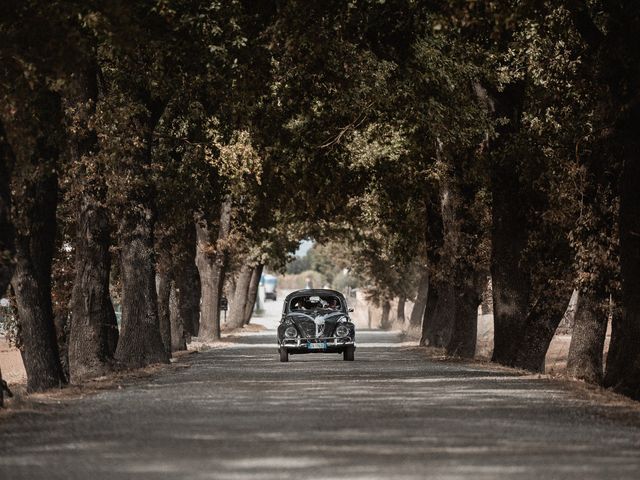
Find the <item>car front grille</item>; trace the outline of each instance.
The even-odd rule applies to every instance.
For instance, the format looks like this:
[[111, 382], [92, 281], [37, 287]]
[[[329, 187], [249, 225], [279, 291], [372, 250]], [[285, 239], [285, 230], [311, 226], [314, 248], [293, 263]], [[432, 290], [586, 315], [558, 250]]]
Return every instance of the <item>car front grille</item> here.
[[301, 320], [297, 322], [298, 326], [300, 329], [303, 337], [310, 338], [316, 338], [316, 328], [315, 324], [312, 320], [308, 320], [304, 319], [306, 320]]

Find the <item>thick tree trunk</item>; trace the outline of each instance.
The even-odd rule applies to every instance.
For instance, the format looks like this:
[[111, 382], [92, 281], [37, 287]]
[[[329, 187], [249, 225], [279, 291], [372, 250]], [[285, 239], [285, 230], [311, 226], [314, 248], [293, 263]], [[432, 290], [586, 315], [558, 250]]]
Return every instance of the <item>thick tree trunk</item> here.
[[526, 210], [518, 202], [518, 185], [516, 172], [505, 168], [503, 172], [493, 174], [493, 211], [491, 267], [494, 326], [494, 348], [492, 361], [510, 366], [514, 365], [517, 352], [518, 341], [522, 338], [527, 314], [530, 290], [530, 284], [527, 271], [521, 265], [521, 253], [526, 245], [527, 237], [526, 220], [524, 216]]
[[27, 389], [32, 392], [60, 386], [64, 381], [55, 332], [51, 293], [51, 272], [56, 230], [57, 185], [56, 166], [59, 153], [58, 146], [61, 108], [58, 96], [47, 91], [35, 91], [29, 103], [12, 121], [11, 127], [5, 122], [6, 135], [16, 160], [13, 176], [13, 223], [15, 228], [16, 266], [12, 281], [15, 292], [23, 344], [21, 351], [27, 375]]
[[[125, 121], [117, 126], [118, 134], [122, 136], [126, 151], [118, 163], [119, 175], [114, 179], [119, 197], [118, 204], [121, 209], [117, 213], [119, 219], [118, 234], [120, 252], [122, 287], [122, 322], [119, 341], [114, 358], [122, 365], [129, 368], [138, 368], [155, 363], [169, 363], [169, 357], [164, 347], [159, 328], [156, 282], [156, 264], [154, 248], [154, 230], [156, 218], [155, 203], [155, 190], [150, 174], [152, 134], [160, 114], [150, 114], [143, 110], [130, 118], [130, 104], [117, 103], [116, 118], [124, 117]], [[132, 103], [138, 103], [132, 98]]]
[[420, 328], [426, 306], [429, 286], [429, 273], [427, 267], [423, 267], [419, 279], [416, 298], [414, 304], [410, 317], [409, 324], [409, 329], [416, 329]]
[[115, 346], [110, 338], [115, 334], [117, 339], [117, 329], [113, 332], [114, 315], [109, 292], [109, 282], [111, 259], [109, 250], [111, 242], [108, 213], [105, 207], [106, 187], [103, 165], [95, 158], [98, 151], [98, 144], [95, 132], [87, 127], [90, 117], [94, 112], [93, 103], [97, 98], [96, 71], [89, 69], [69, 88], [66, 103], [76, 111], [71, 130], [70, 152], [75, 168], [73, 190], [78, 197], [75, 248], [76, 253], [75, 276], [70, 305], [71, 317], [68, 352], [70, 380], [75, 383], [88, 378], [102, 375], [110, 369]]
[[475, 354], [477, 334], [477, 317], [478, 307], [481, 301], [480, 295], [473, 279], [469, 279], [466, 284], [462, 283], [464, 287], [459, 289], [456, 293], [455, 304], [455, 310], [451, 327], [451, 333], [450, 338], [446, 346], [446, 351], [447, 355], [455, 356], [465, 358], [473, 358]]
[[172, 350], [172, 331], [171, 320], [170, 303], [171, 289], [172, 291], [171, 265], [165, 264], [166, 260], [160, 260], [158, 264], [157, 284], [158, 306], [158, 319], [160, 334], [165, 351], [170, 355]]
[[14, 161], [13, 153], [6, 139], [2, 122], [0, 122], [0, 297], [4, 296], [12, 277], [15, 265], [15, 252], [14, 229], [10, 218], [11, 208], [10, 187], [11, 177]]
[[171, 351], [183, 351], [187, 349], [186, 332], [184, 325], [184, 317], [180, 314], [180, 310], [178, 302], [177, 290], [175, 287], [175, 282], [173, 282], [169, 298], [170, 328], [170, 335], [171, 339], [170, 343]]
[[383, 300], [382, 308], [380, 326], [381, 329], [385, 330], [389, 330], [391, 327], [390, 317], [391, 305], [389, 300], [387, 299]]
[[423, 337], [426, 346], [430, 346], [439, 348], [443, 348], [447, 346], [450, 340], [456, 312], [455, 288], [451, 282], [439, 282], [429, 288], [433, 291], [425, 310], [425, 314], [423, 332]]
[[105, 322], [102, 326], [103, 333], [102, 333], [104, 344], [104, 350], [108, 355], [110, 359], [114, 357], [119, 337], [119, 327], [117, 322], [117, 318], [110, 295], [104, 298], [105, 306]]
[[119, 230], [119, 237], [122, 283], [122, 322], [120, 336], [115, 355], [116, 360], [126, 367], [138, 368], [155, 363], [168, 363], [169, 358], [165, 350], [159, 328], [153, 232], [154, 220], [153, 201], [149, 191], [136, 199], [130, 198], [131, 203], [137, 203], [137, 208], [132, 207], [123, 212]]
[[[57, 182], [54, 174], [42, 173], [42, 178], [32, 178], [27, 189], [28, 199], [14, 200], [16, 223], [29, 226], [29, 230], [18, 229], [16, 240], [16, 269], [12, 280], [20, 322], [22, 341], [22, 355], [27, 375], [27, 389], [32, 392], [60, 386], [64, 381], [59, 355], [51, 301], [51, 266], [56, 226], [55, 213], [57, 194]], [[31, 207], [24, 206], [27, 201]]]
[[177, 264], [174, 274], [175, 291], [178, 313], [185, 332], [186, 337], [197, 336], [199, 332], [200, 312], [200, 297], [201, 293], [200, 276], [196, 264], [196, 229], [195, 224], [190, 223], [184, 233], [184, 236], [180, 243], [180, 251], [174, 260]]
[[201, 218], [196, 224], [197, 247], [196, 260], [197, 267], [200, 274], [201, 290], [201, 302], [199, 338], [206, 341], [221, 339], [220, 316], [219, 304], [222, 296], [226, 272], [227, 256], [226, 250], [223, 244], [229, 233], [231, 221], [231, 203], [228, 199], [221, 204], [219, 216], [219, 223], [217, 239], [213, 239], [205, 220]]
[[258, 264], [253, 268], [251, 280], [249, 286], [246, 305], [245, 304], [244, 321], [245, 325], [249, 324], [252, 317], [258, 293], [258, 289], [264, 266], [263, 264]]
[[[564, 288], [564, 290], [539, 300], [529, 311], [521, 341], [517, 345], [516, 360], [512, 363], [514, 367], [537, 372], [545, 372], [545, 357], [556, 330], [566, 309], [567, 302], [571, 295], [572, 287], [566, 284], [564, 287], [555, 286], [559, 288]], [[551, 285], [547, 288], [551, 289]]]
[[405, 328], [405, 313], [406, 297], [400, 296], [398, 299], [396, 309], [396, 320], [399, 328]]
[[69, 366], [71, 381], [76, 382], [86, 378], [103, 375], [110, 368], [113, 352], [109, 339], [110, 331], [113, 327], [113, 310], [109, 294], [110, 252], [109, 225], [107, 215], [97, 199], [87, 194], [81, 203], [78, 221], [76, 243], [76, 270], [71, 303], [71, 320], [69, 344]]
[[601, 384], [603, 377], [603, 354], [608, 318], [608, 310], [605, 306], [607, 302], [605, 295], [594, 295], [594, 292], [583, 292], [579, 293], [575, 309], [572, 336], [568, 356], [566, 374], [569, 378], [573, 378], [596, 384]]
[[230, 328], [241, 328], [244, 324], [244, 318], [246, 305], [248, 298], [248, 293], [253, 269], [254, 268], [248, 265], [243, 265], [238, 274], [236, 280], [236, 287], [230, 307], [229, 316], [227, 320], [227, 326]]
[[640, 400], [640, 233], [640, 161], [637, 157], [638, 148], [633, 141], [627, 148], [623, 169], [619, 227], [620, 231], [620, 256], [622, 289], [621, 294], [621, 314], [613, 317], [611, 343], [607, 359], [605, 386], [611, 387], [617, 392]]
[[[15, 265], [15, 253], [14, 232], [10, 217], [11, 204], [10, 197], [10, 187], [11, 171], [13, 167], [13, 154], [5, 138], [2, 122], [0, 122], [0, 297], [4, 296], [12, 277]], [[4, 391], [1, 370], [0, 371], [0, 407], [3, 407], [4, 397]]]
[[513, 134], [517, 133], [520, 127], [520, 118], [524, 94], [524, 83], [518, 82], [506, 87], [503, 92], [495, 93], [493, 104], [497, 118], [505, 118], [510, 121], [499, 127], [500, 136], [490, 145], [493, 152], [490, 173], [490, 182], [492, 198], [492, 219], [491, 238], [492, 246], [490, 264], [493, 291], [494, 335], [494, 348], [492, 360], [505, 365], [513, 365], [517, 354], [518, 342], [523, 336], [531, 289], [528, 270], [522, 267], [522, 253], [527, 244], [528, 233], [527, 200], [519, 179], [517, 164], [510, 142]]
[[423, 347], [428, 346], [433, 346], [436, 336], [436, 334], [432, 320], [434, 319], [437, 304], [439, 300], [439, 296], [436, 287], [432, 282], [429, 285], [426, 305], [422, 322], [421, 333], [421, 337], [418, 345]]

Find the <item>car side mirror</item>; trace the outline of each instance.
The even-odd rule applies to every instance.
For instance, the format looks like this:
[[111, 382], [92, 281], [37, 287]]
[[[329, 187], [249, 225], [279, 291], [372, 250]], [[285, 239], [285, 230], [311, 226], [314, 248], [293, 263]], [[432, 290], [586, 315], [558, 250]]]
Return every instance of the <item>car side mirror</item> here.
[[349, 313], [354, 312], [354, 308], [349, 308], [348, 311]]

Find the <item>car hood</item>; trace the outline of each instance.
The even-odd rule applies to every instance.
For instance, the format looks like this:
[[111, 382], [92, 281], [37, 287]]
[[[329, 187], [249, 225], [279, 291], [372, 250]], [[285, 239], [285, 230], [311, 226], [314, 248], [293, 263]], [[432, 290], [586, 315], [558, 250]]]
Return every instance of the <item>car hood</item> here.
[[287, 314], [286, 319], [292, 322], [303, 336], [309, 338], [319, 338], [332, 336], [338, 320], [346, 315], [344, 312], [333, 312], [325, 314], [312, 315], [298, 312]]

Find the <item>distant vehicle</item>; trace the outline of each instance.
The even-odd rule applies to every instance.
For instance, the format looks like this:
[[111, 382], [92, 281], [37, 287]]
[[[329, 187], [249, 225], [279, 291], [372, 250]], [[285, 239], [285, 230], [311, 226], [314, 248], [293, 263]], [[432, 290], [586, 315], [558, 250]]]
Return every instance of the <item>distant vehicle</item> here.
[[282, 317], [277, 333], [280, 361], [287, 362], [290, 354], [323, 353], [342, 353], [344, 361], [353, 361], [355, 354], [355, 326], [349, 318], [349, 311], [344, 296], [339, 292], [333, 290], [323, 289], [310, 290], [306, 289], [293, 292], [285, 298]]
[[265, 295], [265, 299], [271, 299], [275, 301], [277, 300], [277, 277], [267, 274], [263, 274], [261, 282], [264, 287]]

